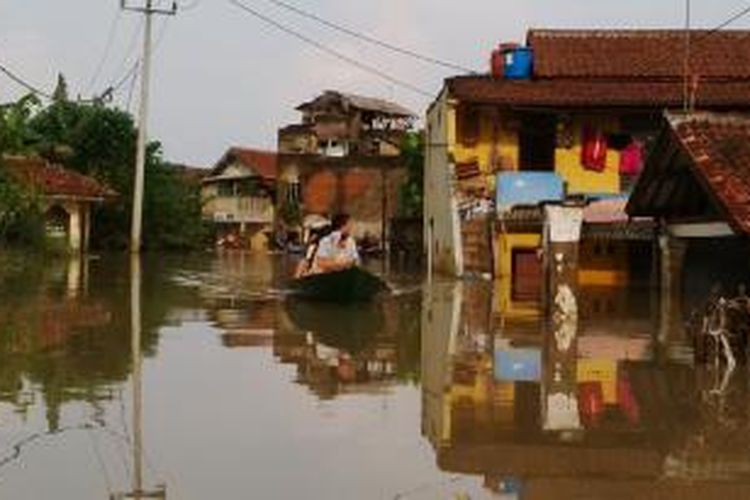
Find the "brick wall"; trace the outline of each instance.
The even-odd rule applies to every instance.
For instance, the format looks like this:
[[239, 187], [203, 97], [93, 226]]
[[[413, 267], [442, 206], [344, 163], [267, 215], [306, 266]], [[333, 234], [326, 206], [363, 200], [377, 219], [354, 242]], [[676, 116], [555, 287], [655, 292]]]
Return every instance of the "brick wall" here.
[[381, 165], [362, 165], [349, 161], [333, 165], [298, 161], [297, 166], [302, 187], [302, 200], [305, 213], [311, 213], [329, 216], [338, 212], [348, 212], [355, 220], [357, 236], [361, 237], [367, 232], [380, 238], [381, 232], [382, 216], [385, 192], [386, 218], [390, 220], [397, 215], [399, 192], [407, 176], [405, 167], [391, 162]]

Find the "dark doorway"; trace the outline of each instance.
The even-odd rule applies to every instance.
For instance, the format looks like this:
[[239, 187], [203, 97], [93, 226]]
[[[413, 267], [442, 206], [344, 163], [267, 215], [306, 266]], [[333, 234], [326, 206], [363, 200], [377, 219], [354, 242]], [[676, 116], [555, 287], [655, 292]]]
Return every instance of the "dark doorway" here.
[[538, 302], [541, 298], [542, 266], [536, 249], [514, 249], [512, 252], [512, 285], [511, 298], [513, 301], [526, 302]]
[[519, 139], [519, 156], [520, 170], [533, 171], [555, 171], [556, 130], [556, 117], [552, 115], [534, 115], [522, 118]]

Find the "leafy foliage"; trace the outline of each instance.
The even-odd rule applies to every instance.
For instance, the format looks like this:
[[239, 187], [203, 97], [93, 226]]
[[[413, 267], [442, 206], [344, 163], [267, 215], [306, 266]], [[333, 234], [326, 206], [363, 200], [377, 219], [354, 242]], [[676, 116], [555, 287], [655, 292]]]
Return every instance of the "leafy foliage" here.
[[31, 117], [41, 104], [39, 100], [33, 95], [29, 95], [14, 103], [0, 107], [0, 155], [6, 152], [11, 152], [23, 154], [33, 150], [33, 146], [39, 139], [34, 133], [29, 124]]
[[32, 194], [26, 191], [10, 179], [0, 170], [0, 243], [7, 243], [22, 246], [42, 246], [44, 242], [44, 224], [41, 206]]
[[402, 217], [421, 217], [423, 210], [424, 186], [423, 188], [424, 176], [424, 138], [422, 134], [417, 132], [408, 134], [403, 143], [401, 149], [401, 155], [405, 162], [407, 167], [407, 180], [401, 189], [399, 203], [399, 212]]
[[[55, 94], [56, 98], [49, 106], [39, 109], [38, 101], [26, 98], [9, 107], [0, 116], [0, 153], [38, 154], [54, 162], [95, 178], [117, 191], [119, 195], [117, 201], [95, 208], [91, 239], [92, 246], [100, 248], [119, 249], [127, 247], [129, 235], [137, 132], [132, 116], [125, 111], [105, 106], [101, 103], [85, 104], [68, 101], [65, 80], [61, 77]], [[144, 209], [143, 245], [149, 249], [182, 249], [197, 248], [203, 244], [207, 233], [201, 217], [200, 187], [185, 181], [162, 160], [160, 143], [153, 142], [148, 145], [147, 152]]]

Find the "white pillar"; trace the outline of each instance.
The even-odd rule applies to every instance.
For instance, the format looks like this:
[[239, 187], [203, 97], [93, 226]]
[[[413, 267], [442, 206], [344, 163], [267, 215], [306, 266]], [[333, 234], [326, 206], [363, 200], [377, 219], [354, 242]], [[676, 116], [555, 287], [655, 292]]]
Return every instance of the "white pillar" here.
[[69, 213], [69, 249], [74, 252], [80, 252], [82, 249], [82, 217], [80, 204], [72, 203], [66, 207]]

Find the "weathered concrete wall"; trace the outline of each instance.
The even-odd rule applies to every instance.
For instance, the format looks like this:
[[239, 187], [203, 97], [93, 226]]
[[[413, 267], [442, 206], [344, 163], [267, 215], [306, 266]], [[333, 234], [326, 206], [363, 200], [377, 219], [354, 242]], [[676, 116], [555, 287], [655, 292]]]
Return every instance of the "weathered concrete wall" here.
[[431, 256], [433, 269], [441, 273], [458, 276], [463, 275], [463, 258], [461, 247], [460, 223], [456, 205], [453, 154], [452, 148], [455, 143], [455, 111], [444, 92], [428, 111], [424, 182], [425, 197], [424, 204], [425, 252]]

